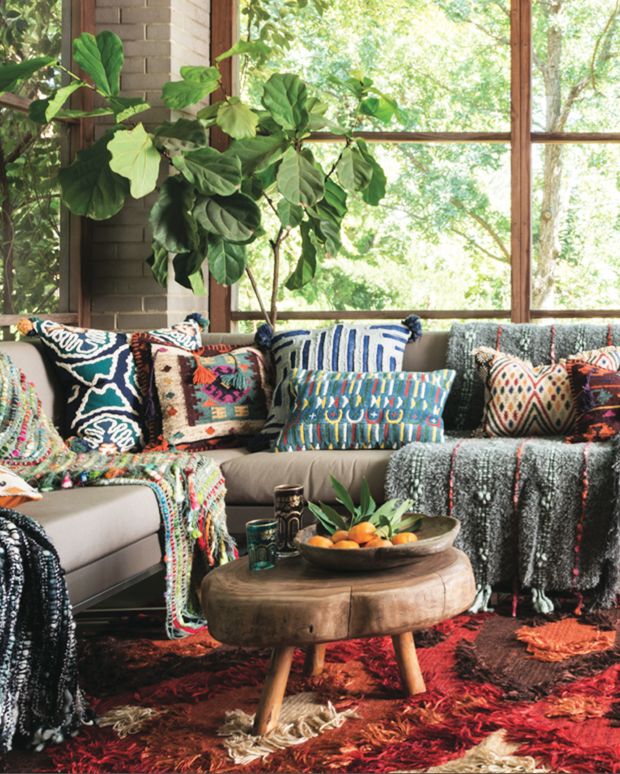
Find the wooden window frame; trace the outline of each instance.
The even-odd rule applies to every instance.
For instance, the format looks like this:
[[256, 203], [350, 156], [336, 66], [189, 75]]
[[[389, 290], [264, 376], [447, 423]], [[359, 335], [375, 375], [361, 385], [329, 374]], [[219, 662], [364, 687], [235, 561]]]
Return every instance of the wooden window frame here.
[[[67, 298], [68, 311], [45, 314], [46, 318], [62, 323], [88, 325], [90, 321], [90, 295], [86, 283], [88, 258], [91, 241], [91, 227], [87, 219], [71, 215], [68, 211], [62, 213], [62, 228], [68, 228], [68, 277], [63, 279], [66, 283], [64, 290]], [[65, 26], [63, 17], [63, 39], [66, 33], [71, 37], [66, 50], [63, 42], [63, 52], [71, 49], [70, 41], [84, 31], [95, 33], [95, 0], [62, 0], [62, 13], [69, 16], [69, 23]], [[68, 153], [71, 159], [81, 149], [92, 143], [94, 139], [94, 121], [90, 119], [83, 120], [62, 118], [56, 118], [55, 121], [69, 126]], [[0, 95], [0, 106], [28, 113], [30, 101], [7, 93]], [[89, 110], [93, 107], [92, 91], [84, 89], [71, 97], [71, 108]], [[0, 327], [14, 325], [29, 313], [12, 315], [0, 314]]]
[[[511, 310], [323, 310], [296, 312], [279, 311], [279, 320], [311, 320], [399, 319], [413, 312], [427, 319], [509, 319], [517, 324], [543, 318], [620, 318], [620, 309], [574, 310], [533, 309], [531, 305], [532, 214], [532, 145], [550, 143], [620, 143], [620, 133], [580, 132], [550, 133], [532, 131], [532, 77], [531, 68], [532, 0], [512, 0], [510, 18], [511, 132], [408, 132], [358, 131], [353, 134], [370, 142], [409, 143], [507, 143], [511, 149]], [[211, 56], [212, 60], [232, 45], [238, 36], [239, 14], [238, 0], [211, 0]], [[209, 285], [209, 305], [212, 331], [229, 331], [235, 322], [264, 319], [262, 313], [232, 310], [232, 289], [220, 286], [211, 279]], [[228, 59], [223, 74], [226, 93], [233, 93], [236, 82], [233, 60]], [[343, 138], [328, 132], [315, 132], [310, 139], [316, 142], [337, 142]], [[212, 143], [218, 150], [226, 147], [227, 139], [221, 132], [212, 130]]]

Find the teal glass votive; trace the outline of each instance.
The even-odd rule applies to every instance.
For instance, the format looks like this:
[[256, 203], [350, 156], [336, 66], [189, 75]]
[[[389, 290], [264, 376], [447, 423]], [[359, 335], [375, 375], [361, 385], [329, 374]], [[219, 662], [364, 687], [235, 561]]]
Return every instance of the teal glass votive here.
[[256, 519], [246, 523], [247, 548], [249, 559], [249, 570], [256, 571], [274, 568], [277, 560], [278, 526], [276, 519]]

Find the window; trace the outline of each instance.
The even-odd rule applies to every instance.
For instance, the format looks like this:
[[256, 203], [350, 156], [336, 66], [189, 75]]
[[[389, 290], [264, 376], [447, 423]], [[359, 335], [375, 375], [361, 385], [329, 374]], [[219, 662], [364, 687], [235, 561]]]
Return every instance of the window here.
[[[50, 69], [47, 82], [38, 75], [23, 85], [17, 98], [10, 95], [0, 96], [0, 282], [1, 294], [0, 319], [5, 337], [11, 335], [8, 326], [25, 314], [42, 313], [72, 322], [78, 321], [79, 222], [61, 208], [56, 176], [62, 162], [67, 163], [77, 138], [77, 127], [69, 121], [57, 121], [43, 127], [28, 119], [28, 107], [32, 100], [45, 97], [56, 87], [54, 72]], [[16, 61], [39, 55], [58, 55], [70, 43], [69, 16], [70, 3], [60, 0], [7, 0], [0, 10], [0, 43], [3, 61]]]
[[[355, 206], [344, 224], [345, 249], [335, 260], [326, 262], [313, 284], [296, 293], [282, 292], [280, 317], [306, 318], [397, 317], [407, 309], [435, 319], [502, 318], [522, 322], [544, 317], [619, 316], [617, 293], [620, 286], [620, 121], [617, 107], [620, 94], [620, 6], [616, 0], [484, 0], [309, 0], [299, 3], [282, 0], [241, 0], [239, 16], [227, 18], [232, 32], [238, 25], [244, 38], [268, 37], [275, 46], [271, 59], [258, 69], [242, 66], [237, 83], [242, 95], [258, 101], [261, 82], [274, 70], [295, 71], [317, 87], [329, 88], [329, 76], [360, 69], [399, 101], [403, 114], [381, 133], [361, 124], [359, 128], [375, 146], [389, 177], [389, 193], [378, 208]], [[242, 279], [232, 296], [232, 322], [261, 319], [248, 281]], [[267, 283], [270, 269], [259, 244], [254, 245], [251, 261], [258, 283]], [[317, 154], [336, 154], [339, 148], [337, 137], [316, 133]], [[235, 5], [214, 1], [214, 11]]]

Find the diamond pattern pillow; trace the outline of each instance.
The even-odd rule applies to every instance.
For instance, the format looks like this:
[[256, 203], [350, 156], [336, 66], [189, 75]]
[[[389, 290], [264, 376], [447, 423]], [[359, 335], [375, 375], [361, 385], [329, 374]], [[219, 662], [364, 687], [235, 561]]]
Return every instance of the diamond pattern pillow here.
[[[73, 327], [49, 320], [33, 317], [21, 321], [18, 327], [22, 334], [40, 337], [51, 359], [60, 380], [65, 386], [67, 399], [66, 416], [69, 431], [74, 435], [69, 445], [77, 451], [97, 451], [108, 453], [141, 450], [145, 434], [142, 422], [142, 397], [137, 383], [136, 364], [129, 345], [129, 334], [125, 333]], [[198, 315], [190, 315], [185, 322], [167, 328], [151, 331], [149, 335], [162, 343], [172, 343], [192, 349], [200, 348], [202, 320]]]
[[574, 360], [603, 364], [616, 370], [620, 367], [620, 349], [612, 347], [581, 353], [553, 364], [534, 367], [531, 363], [487, 347], [479, 347], [473, 353], [477, 369], [486, 388], [486, 402], [482, 424], [482, 433], [487, 436], [506, 436], [510, 437], [560, 435], [570, 432], [575, 420], [575, 406], [566, 364]]

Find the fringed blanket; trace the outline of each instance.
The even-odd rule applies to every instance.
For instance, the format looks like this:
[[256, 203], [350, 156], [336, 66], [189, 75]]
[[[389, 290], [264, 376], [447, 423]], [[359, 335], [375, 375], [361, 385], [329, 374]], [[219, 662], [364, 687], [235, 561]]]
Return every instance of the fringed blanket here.
[[0, 507], [0, 752], [8, 752], [12, 747], [14, 738], [19, 737], [40, 750], [48, 741], [58, 743], [73, 735], [82, 723], [91, 723], [92, 714], [78, 685], [78, 674], [75, 629], [62, 569], [56, 552], [42, 528], [32, 520], [11, 510]]
[[452, 437], [443, 444], [414, 443], [395, 452], [390, 461], [386, 485], [387, 497], [412, 498], [415, 510], [432, 516], [449, 514], [461, 520], [462, 528], [456, 544], [471, 558], [478, 590], [472, 611], [487, 610], [493, 584], [513, 582], [516, 588], [529, 588], [537, 612], [552, 612], [553, 604], [549, 595], [553, 592], [574, 592], [580, 605], [585, 592], [591, 607], [611, 606], [619, 589], [620, 559], [620, 506], [617, 495], [620, 475], [620, 439], [614, 443], [565, 444], [559, 439], [477, 439]]
[[190, 582], [196, 543], [209, 565], [223, 564], [235, 556], [235, 545], [227, 531], [224, 505], [225, 485], [218, 466], [206, 456], [163, 452], [135, 454], [77, 454], [68, 450], [58, 433], [43, 413], [34, 388], [6, 355], [0, 355], [0, 459], [30, 483], [43, 491], [76, 486], [98, 486], [142, 484], [151, 488], [158, 499], [164, 532], [167, 593], [167, 632], [169, 637], [182, 637], [206, 625]]

